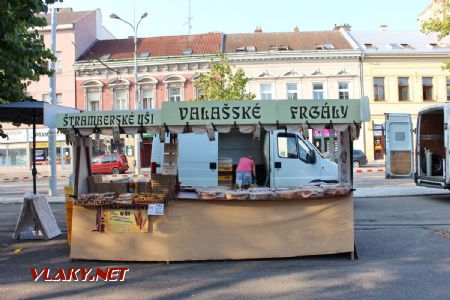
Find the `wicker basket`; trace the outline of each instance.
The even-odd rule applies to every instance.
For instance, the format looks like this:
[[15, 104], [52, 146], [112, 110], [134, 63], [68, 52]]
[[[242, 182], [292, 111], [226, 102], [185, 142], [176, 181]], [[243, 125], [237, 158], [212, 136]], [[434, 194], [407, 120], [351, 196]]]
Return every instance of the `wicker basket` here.
[[170, 175], [152, 174], [151, 184], [152, 190], [153, 193], [158, 194], [162, 194], [167, 193], [169, 197], [173, 197], [175, 195], [177, 188], [177, 176], [175, 175]]

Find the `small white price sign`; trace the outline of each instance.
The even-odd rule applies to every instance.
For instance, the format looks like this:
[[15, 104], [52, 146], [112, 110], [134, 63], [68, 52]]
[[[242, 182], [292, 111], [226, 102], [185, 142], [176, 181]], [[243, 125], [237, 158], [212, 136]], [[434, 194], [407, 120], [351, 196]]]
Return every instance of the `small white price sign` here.
[[148, 215], [152, 216], [160, 216], [164, 215], [164, 204], [150, 204], [148, 207]]

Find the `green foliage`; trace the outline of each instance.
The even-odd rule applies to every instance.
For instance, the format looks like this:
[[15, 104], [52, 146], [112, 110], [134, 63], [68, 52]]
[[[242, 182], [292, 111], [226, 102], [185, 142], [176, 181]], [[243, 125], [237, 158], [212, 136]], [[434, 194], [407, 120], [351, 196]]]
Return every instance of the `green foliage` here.
[[252, 93], [247, 93], [245, 88], [248, 81], [243, 70], [239, 67], [234, 74], [233, 72], [227, 58], [222, 53], [218, 62], [211, 61], [210, 65], [211, 69], [208, 73], [201, 73], [193, 85], [201, 92], [197, 100], [253, 100], [256, 96]]
[[448, 11], [450, 3], [450, 0], [443, 0], [440, 5], [441, 5], [441, 9], [436, 12], [435, 16], [426, 21], [421, 24], [421, 31], [427, 33], [434, 32], [438, 32], [438, 39], [440, 40], [450, 34], [450, 16], [448, 15]]
[[48, 11], [48, 4], [51, 4], [59, 0], [20, 0], [16, 1], [6, 0], [0, 0], [0, 103], [14, 102], [26, 99], [26, 87], [33, 81], [38, 81], [41, 75], [52, 75], [47, 66], [47, 60], [55, 60], [49, 49], [45, 48], [43, 39], [38, 33], [37, 28], [47, 25], [45, 19], [37, 14]]

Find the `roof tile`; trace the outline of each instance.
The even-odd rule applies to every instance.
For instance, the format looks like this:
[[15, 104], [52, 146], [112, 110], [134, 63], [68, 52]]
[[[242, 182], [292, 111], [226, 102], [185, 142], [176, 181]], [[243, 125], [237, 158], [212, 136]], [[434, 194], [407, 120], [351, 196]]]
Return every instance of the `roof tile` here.
[[[161, 56], [181, 56], [185, 50], [192, 50], [192, 55], [211, 54], [215, 54], [220, 53], [221, 47], [222, 33], [208, 33], [206, 34], [171, 36], [166, 36], [143, 38], [138, 38], [138, 54], [145, 52], [150, 52], [150, 57]], [[110, 53], [110, 59], [122, 59], [133, 58], [134, 48], [134, 43], [132, 38], [126, 39], [100, 40], [95, 43], [79, 60], [85, 60], [97, 58]]]
[[315, 32], [291, 32], [269, 33], [261, 32], [237, 34], [225, 34], [225, 53], [232, 53], [236, 52], [236, 49], [248, 46], [255, 46], [257, 52], [269, 51], [270, 48], [276, 46], [288, 46], [289, 50], [299, 51], [304, 50], [318, 50], [317, 45], [331, 44], [334, 46], [334, 50], [349, 50], [353, 49], [344, 37], [339, 31], [319, 31]]

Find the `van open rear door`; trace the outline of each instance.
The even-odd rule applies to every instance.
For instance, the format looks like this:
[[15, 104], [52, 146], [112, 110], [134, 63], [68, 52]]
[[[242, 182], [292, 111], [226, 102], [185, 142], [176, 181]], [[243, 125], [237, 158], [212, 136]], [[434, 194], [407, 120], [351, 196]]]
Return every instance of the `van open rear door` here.
[[385, 178], [412, 178], [414, 175], [414, 159], [413, 152], [414, 148], [413, 141], [413, 134], [411, 116], [408, 114], [389, 113], [385, 115], [386, 141], [386, 150], [385, 173]]

